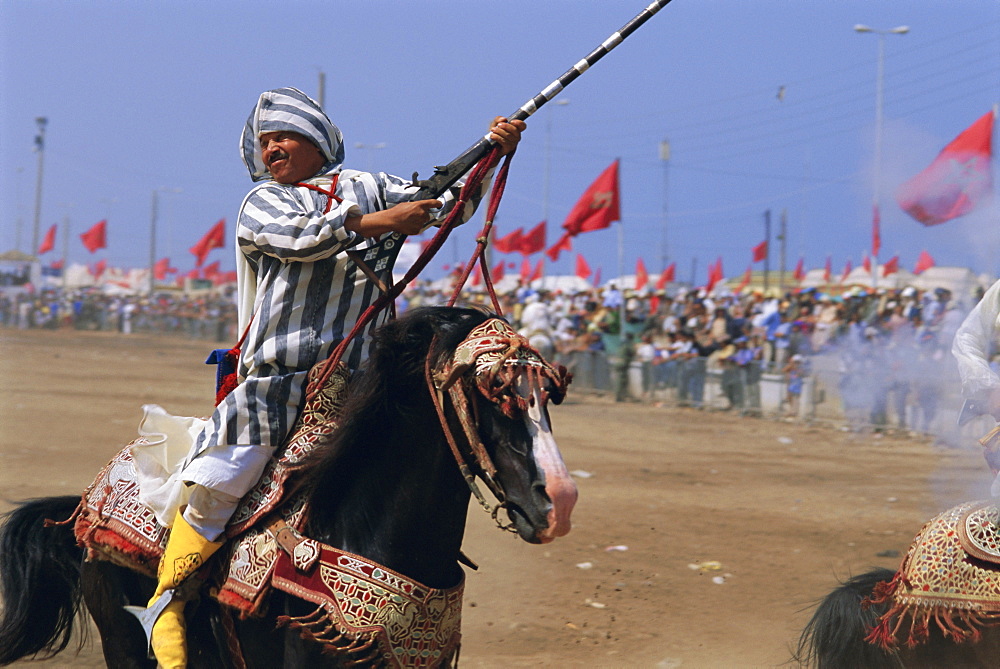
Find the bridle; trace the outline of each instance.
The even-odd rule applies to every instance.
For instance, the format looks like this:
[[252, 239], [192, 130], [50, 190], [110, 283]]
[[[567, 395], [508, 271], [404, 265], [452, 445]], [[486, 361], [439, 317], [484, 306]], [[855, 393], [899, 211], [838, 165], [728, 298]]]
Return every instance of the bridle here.
[[[497, 478], [497, 469], [479, 435], [477, 427], [479, 419], [474, 393], [478, 393], [498, 406], [505, 417], [515, 418], [519, 412], [527, 411], [537, 396], [543, 412], [550, 398], [559, 405], [572, 378], [564, 367], [550, 365], [528, 341], [501, 318], [493, 317], [474, 328], [456, 348], [453, 354], [435, 365], [431, 362], [436, 356], [428, 355], [425, 364], [425, 379], [444, 434], [461, 473], [472, 493], [501, 529], [514, 532], [513, 525], [505, 525], [498, 517], [499, 511], [507, 506], [506, 496]], [[443, 408], [448, 397], [468, 444], [468, 453], [462, 453]], [[480, 490], [475, 480], [477, 474], [499, 502], [492, 506]], [[515, 386], [523, 374], [529, 387], [527, 397], [520, 395]], [[435, 351], [436, 336], [430, 350]]]

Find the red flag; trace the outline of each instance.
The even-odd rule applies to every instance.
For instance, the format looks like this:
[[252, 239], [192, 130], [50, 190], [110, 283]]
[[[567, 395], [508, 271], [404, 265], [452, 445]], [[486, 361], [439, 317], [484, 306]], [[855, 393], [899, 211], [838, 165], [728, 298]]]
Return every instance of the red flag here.
[[64, 265], [64, 263], [62, 259], [58, 259], [50, 263], [50, 267], [53, 269], [62, 269]]
[[880, 226], [880, 211], [877, 204], [873, 204], [872, 235], [872, 256], [877, 257], [881, 247]]
[[225, 225], [225, 219], [220, 219], [194, 246], [190, 248], [190, 252], [196, 256], [196, 267], [202, 266], [208, 254], [212, 249], [224, 247]]
[[531, 274], [531, 266], [530, 262], [526, 256], [522, 262], [519, 275], [521, 280], [526, 283], [530, 280]]
[[602, 229], [610, 226], [612, 222], [620, 220], [619, 188], [618, 179], [618, 161], [616, 160], [589, 186], [570, 212], [562, 226], [570, 235], [574, 236], [584, 232]]
[[675, 275], [676, 263], [672, 263], [666, 267], [661, 274], [656, 284], [656, 290], [664, 290], [667, 284], [675, 280]]
[[100, 279], [107, 267], [106, 260], [102, 259], [93, 266], [90, 271], [94, 277], [95, 281]]
[[750, 283], [752, 274], [752, 262], [747, 268], [740, 283], [737, 287], [736, 292], [739, 293]]
[[576, 257], [576, 263], [575, 274], [580, 278], [585, 280], [589, 278], [591, 274], [591, 270], [583, 255], [578, 253]]
[[768, 244], [766, 240], [753, 247], [752, 254], [753, 262], [758, 262], [763, 260], [767, 257], [768, 251]]
[[571, 240], [571, 235], [568, 233], [564, 233], [557, 243], [545, 251], [545, 253], [553, 262], [557, 261], [559, 255], [561, 251], [572, 251]]
[[215, 261], [209, 265], [205, 266], [202, 271], [204, 278], [210, 280], [220, 274], [220, 261]]
[[883, 265], [882, 272], [882, 276], [886, 277], [893, 273], [897, 272], [899, 268], [898, 266], [899, 256], [894, 256]]
[[865, 271], [871, 275], [872, 271], [871, 261], [868, 255], [866, 253], [863, 259], [862, 266]]
[[544, 250], [546, 243], [546, 221], [542, 221], [531, 230], [523, 235], [520, 240], [519, 247], [520, 252], [526, 256]]
[[853, 268], [850, 260], [847, 260], [843, 273], [840, 279], [840, 283], [844, 283], [847, 279]]
[[540, 280], [543, 276], [544, 268], [544, 259], [539, 259], [537, 263], [531, 276], [530, 281]]
[[190, 279], [192, 280], [201, 279], [201, 269], [195, 268], [178, 278], [185, 280]]
[[471, 286], [476, 287], [483, 283], [483, 274], [481, 265], [477, 262], [474, 268], [474, 270], [471, 276]]
[[41, 255], [55, 248], [55, 239], [57, 224], [53, 224], [47, 232], [37, 251], [37, 255]]
[[724, 278], [721, 257], [719, 257], [716, 262], [709, 265], [708, 272], [708, 282], [706, 288], [706, 292], [711, 292], [715, 285]]
[[490, 274], [492, 282], [499, 282], [504, 278], [505, 274], [505, 263], [501, 260], [490, 270]]
[[225, 272], [220, 272], [212, 276], [211, 278], [213, 285], [217, 286], [234, 283], [238, 280], [238, 274], [234, 271], [229, 271]]
[[635, 286], [634, 290], [639, 291], [643, 290], [647, 286], [649, 278], [648, 273], [643, 260], [640, 256], [637, 261], [636, 267]]
[[969, 213], [992, 195], [991, 154], [991, 140], [995, 113], [991, 110], [966, 129], [944, 148], [928, 167], [905, 183], [897, 190], [896, 199], [902, 209], [915, 219], [925, 225], [935, 225]]
[[520, 227], [503, 237], [495, 238], [493, 242], [494, 248], [501, 253], [512, 253], [520, 250], [520, 245], [524, 229]]
[[801, 282], [805, 278], [804, 261], [802, 258], [800, 258], [794, 270], [793, 277], [797, 282]]
[[168, 258], [164, 257], [157, 261], [154, 265], [154, 278], [159, 281], [164, 281], [169, 273], [176, 273], [178, 269], [170, 267], [170, 263]]
[[830, 256], [828, 256], [825, 263], [824, 272], [823, 276], [824, 282], [828, 283], [830, 282], [832, 270], [831, 265], [831, 260]]
[[919, 274], [928, 269], [935, 266], [935, 260], [924, 250], [922, 250], [919, 256], [914, 270], [914, 274]]
[[106, 248], [106, 220], [101, 220], [81, 235], [81, 239], [84, 245], [91, 254], [102, 248]]

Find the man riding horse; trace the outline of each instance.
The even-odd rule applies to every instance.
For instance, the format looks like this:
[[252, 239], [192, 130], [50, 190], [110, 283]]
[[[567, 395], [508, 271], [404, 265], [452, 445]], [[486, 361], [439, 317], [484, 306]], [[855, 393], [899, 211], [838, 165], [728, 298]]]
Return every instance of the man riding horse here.
[[[461, 184], [454, 185], [438, 200], [410, 201], [416, 188], [397, 176], [343, 169], [344, 149], [342, 134], [316, 102], [295, 88], [283, 88], [262, 93], [246, 124], [241, 139], [242, 158], [257, 185], [244, 199], [237, 222], [237, 272], [239, 280], [239, 327], [242, 332], [236, 386], [223, 398], [208, 421], [170, 416], [157, 406], [146, 407], [141, 431], [165, 434], [168, 442], [133, 447], [142, 500], [171, 531], [160, 565], [158, 583], [149, 607], [195, 572], [224, 543], [218, 541], [242, 496], [257, 482], [273, 453], [285, 441], [302, 407], [307, 374], [312, 366], [326, 358], [391, 281], [393, 264], [405, 238], [443, 220], [456, 203]], [[152, 627], [151, 644], [158, 661], [166, 668], [187, 666], [183, 600], [171, 598]], [[515, 149], [526, 123], [498, 117], [492, 121], [490, 137], [506, 155]], [[368, 337], [360, 335], [351, 342], [342, 359], [353, 370], [367, 357]], [[460, 220], [469, 220], [482, 196], [481, 191], [467, 204]], [[366, 328], [365, 336], [389, 317], [384, 312]]]

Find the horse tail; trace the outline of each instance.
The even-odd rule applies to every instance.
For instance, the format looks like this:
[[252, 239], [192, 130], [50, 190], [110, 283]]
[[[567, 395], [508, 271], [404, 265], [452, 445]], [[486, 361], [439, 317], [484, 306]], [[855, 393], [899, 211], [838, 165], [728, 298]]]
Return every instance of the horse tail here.
[[[0, 530], [0, 597], [4, 604], [0, 612], [0, 665], [7, 665], [21, 658], [42, 653], [37, 659], [52, 657], [66, 648], [70, 641], [76, 616], [81, 610], [80, 570], [83, 552], [76, 544], [71, 526], [46, 527], [44, 520], [69, 518], [81, 500], [77, 495], [27, 500], [4, 516]], [[86, 637], [81, 636], [81, 647]]]
[[893, 669], [903, 666], [896, 654], [869, 643], [863, 640], [886, 607], [875, 605], [864, 609], [861, 604], [862, 600], [871, 595], [877, 583], [890, 580], [894, 574], [891, 570], [877, 568], [848, 580], [835, 589], [822, 600], [801, 635], [793, 659], [802, 665], [816, 667], [820, 669], [855, 669], [862, 666], [868, 669]]

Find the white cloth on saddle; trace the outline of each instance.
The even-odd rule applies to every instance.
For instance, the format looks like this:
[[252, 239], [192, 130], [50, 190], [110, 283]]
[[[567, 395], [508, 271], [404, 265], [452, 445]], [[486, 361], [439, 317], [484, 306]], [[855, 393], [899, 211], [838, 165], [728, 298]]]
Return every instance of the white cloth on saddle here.
[[178, 508], [188, 502], [192, 486], [184, 485], [197, 467], [199, 484], [222, 493], [237, 501], [257, 482], [273, 453], [273, 449], [258, 445], [223, 445], [205, 450], [219, 450], [208, 458], [193, 458], [197, 454], [196, 440], [208, 421], [202, 418], [173, 416], [155, 403], [142, 406], [144, 414], [139, 426], [139, 434], [145, 439], [131, 447], [139, 489], [138, 499], [152, 510], [158, 521], [166, 527], [172, 524]]

